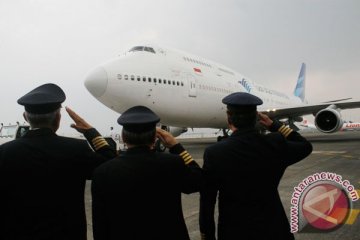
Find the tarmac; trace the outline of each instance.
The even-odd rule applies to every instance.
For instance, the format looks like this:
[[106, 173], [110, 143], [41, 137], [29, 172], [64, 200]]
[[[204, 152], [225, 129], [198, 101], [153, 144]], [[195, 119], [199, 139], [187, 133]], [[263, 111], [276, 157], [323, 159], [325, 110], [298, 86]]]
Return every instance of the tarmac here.
[[[350, 184], [354, 186], [360, 196], [360, 131], [350, 131], [346, 132], [339, 132], [331, 134], [313, 133], [302, 133], [313, 145], [313, 153], [305, 159], [287, 168], [278, 188], [285, 210], [288, 214], [289, 221], [292, 221], [290, 210], [292, 205], [291, 200], [294, 190], [304, 179], [317, 173], [327, 172], [336, 174], [342, 177], [342, 180], [348, 180]], [[348, 240], [360, 240], [360, 200], [353, 202], [350, 200], [352, 208], [344, 225], [331, 232], [320, 232], [306, 231], [295, 232], [295, 240], [333, 240], [337, 239]], [[184, 216], [191, 240], [201, 240], [200, 235], [198, 222], [199, 204], [199, 193], [189, 194], [190, 195], [183, 194], [182, 197], [183, 210]], [[216, 138], [204, 138], [200, 139], [178, 139], [201, 167], [203, 163], [202, 158], [204, 150], [206, 147], [216, 142]], [[88, 240], [92, 240], [91, 207], [91, 200], [90, 189], [91, 181], [88, 180], [85, 193], [86, 209], [88, 224]], [[243, 233], [245, 237], [248, 233]], [[271, 215], [268, 220], [271, 221]]]

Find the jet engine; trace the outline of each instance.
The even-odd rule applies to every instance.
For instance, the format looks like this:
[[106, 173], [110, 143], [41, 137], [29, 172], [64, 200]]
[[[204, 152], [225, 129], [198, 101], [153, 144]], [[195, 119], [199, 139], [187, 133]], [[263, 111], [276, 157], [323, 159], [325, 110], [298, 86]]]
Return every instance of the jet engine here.
[[180, 127], [176, 127], [170, 126], [171, 127], [167, 127], [166, 130], [170, 132], [174, 137], [176, 137], [182, 134], [183, 133], [187, 132], [187, 128]]
[[334, 104], [329, 107], [318, 112], [315, 117], [315, 124], [318, 130], [325, 133], [331, 133], [339, 131], [343, 125], [343, 121], [341, 115], [339, 111]]

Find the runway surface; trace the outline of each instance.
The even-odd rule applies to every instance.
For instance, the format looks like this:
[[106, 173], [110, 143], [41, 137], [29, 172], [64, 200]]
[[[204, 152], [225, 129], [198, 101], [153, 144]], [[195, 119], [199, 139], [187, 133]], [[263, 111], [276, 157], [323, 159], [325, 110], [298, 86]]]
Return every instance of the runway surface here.
[[[360, 183], [360, 131], [351, 131], [347, 132], [340, 132], [332, 134], [308, 133], [303, 133], [303, 135], [312, 142], [314, 149], [312, 154], [305, 159], [289, 167], [286, 171], [278, 187], [282, 201], [290, 220], [291, 197], [294, 191], [294, 187], [298, 186], [307, 177], [317, 173], [326, 172], [334, 173], [340, 175], [343, 180], [347, 180], [357, 189], [359, 195]], [[360, 240], [360, 200], [352, 202], [352, 211], [346, 223], [335, 231], [324, 233], [295, 233], [295, 240], [333, 240], [337, 239], [350, 240]], [[192, 240], [200, 240], [200, 236], [198, 223], [199, 201], [199, 193], [189, 195], [183, 194], [183, 212], [190, 236]], [[207, 138], [205, 139], [181, 139], [179, 140], [196, 161], [202, 166], [202, 155], [206, 147], [216, 142], [216, 138]], [[90, 181], [88, 181], [85, 195], [88, 221], [88, 239], [92, 240], [91, 210]], [[268, 220], [271, 221], [271, 215]], [[261, 191], [261, 184], [259, 188]]]

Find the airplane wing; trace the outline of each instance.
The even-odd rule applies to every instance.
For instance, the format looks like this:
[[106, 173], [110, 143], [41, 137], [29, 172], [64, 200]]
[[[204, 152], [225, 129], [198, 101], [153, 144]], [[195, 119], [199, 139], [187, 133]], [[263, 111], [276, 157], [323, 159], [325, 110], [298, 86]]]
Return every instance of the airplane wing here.
[[331, 106], [336, 109], [349, 109], [360, 108], [360, 101], [354, 101], [350, 102], [332, 102], [316, 104], [306, 105], [307, 104], [295, 106], [294, 107], [278, 108], [270, 110], [261, 109], [261, 108], [258, 110], [268, 115], [269, 117], [279, 119], [289, 118], [293, 118], [311, 114], [316, 115], [316, 113]]

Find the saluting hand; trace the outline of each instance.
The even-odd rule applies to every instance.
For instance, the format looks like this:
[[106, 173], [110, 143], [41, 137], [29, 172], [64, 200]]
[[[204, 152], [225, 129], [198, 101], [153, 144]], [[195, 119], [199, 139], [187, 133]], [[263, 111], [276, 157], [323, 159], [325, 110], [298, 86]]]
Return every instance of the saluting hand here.
[[178, 143], [176, 139], [172, 136], [172, 134], [162, 129], [158, 128], [156, 128], [156, 135], [162, 142], [167, 148], [171, 148], [172, 147]]
[[73, 120], [76, 123], [71, 124], [71, 127], [77, 130], [78, 132], [83, 133], [87, 130], [92, 128], [93, 127], [89, 124], [82, 118], [72, 110], [68, 107], [65, 107], [66, 110], [69, 115]]
[[268, 128], [272, 125], [273, 121], [273, 120], [270, 119], [267, 115], [260, 112], [258, 112], [259, 122], [259, 123], [267, 128]]

